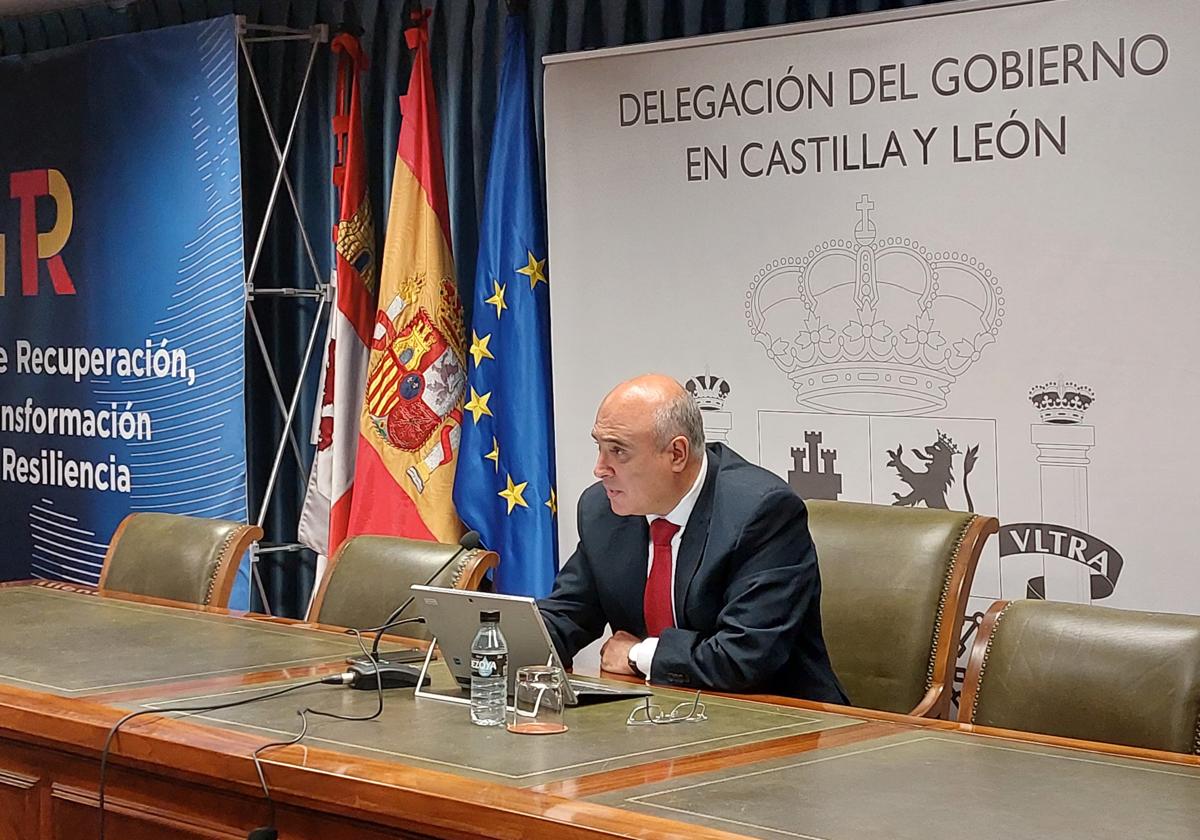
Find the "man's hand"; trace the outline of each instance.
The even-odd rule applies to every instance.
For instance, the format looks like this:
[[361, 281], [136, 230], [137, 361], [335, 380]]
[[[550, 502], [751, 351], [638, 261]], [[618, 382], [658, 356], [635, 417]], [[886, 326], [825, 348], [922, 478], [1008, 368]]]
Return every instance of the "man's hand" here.
[[617, 631], [601, 648], [601, 669], [608, 672], [625, 675], [636, 675], [636, 672], [630, 664], [629, 659], [630, 649], [642, 640], [625, 631]]

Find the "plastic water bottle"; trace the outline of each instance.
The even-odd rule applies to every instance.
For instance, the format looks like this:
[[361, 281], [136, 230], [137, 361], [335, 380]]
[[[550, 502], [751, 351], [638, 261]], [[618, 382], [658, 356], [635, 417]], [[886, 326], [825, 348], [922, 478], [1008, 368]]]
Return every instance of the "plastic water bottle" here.
[[503, 725], [506, 721], [507, 675], [508, 654], [506, 641], [499, 628], [500, 615], [498, 611], [481, 611], [480, 616], [480, 627], [471, 645], [471, 692], [470, 715], [473, 723], [486, 726]]

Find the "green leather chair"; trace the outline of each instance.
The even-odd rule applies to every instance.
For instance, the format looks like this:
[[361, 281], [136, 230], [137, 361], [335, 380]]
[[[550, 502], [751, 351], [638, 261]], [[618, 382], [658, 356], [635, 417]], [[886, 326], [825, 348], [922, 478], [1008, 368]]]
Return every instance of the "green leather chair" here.
[[[478, 548], [462, 551], [448, 566], [444, 565], [461, 549], [459, 545], [394, 537], [361, 535], [346, 540], [334, 555], [319, 586], [309, 613], [309, 620], [320, 624], [361, 628], [378, 626], [411, 595], [409, 586], [433, 581], [430, 585], [477, 591], [487, 571], [498, 566], [497, 553]], [[411, 624], [398, 626], [393, 633], [413, 638], [429, 638], [422, 625]], [[420, 614], [420, 605], [414, 601], [397, 619], [405, 619]]]
[[100, 592], [121, 592], [208, 606], [227, 607], [240, 559], [252, 543], [263, 536], [262, 528], [237, 522], [164, 513], [131, 513], [120, 523], [109, 544], [99, 582]]
[[985, 616], [974, 644], [963, 688], [959, 719], [978, 725], [1181, 753], [1200, 754], [1200, 616], [1144, 612], [1036, 600], [996, 601]]
[[807, 500], [809, 526], [816, 546], [822, 582], [821, 610], [824, 636], [835, 672], [854, 706], [929, 717], [947, 717], [965, 608], [977, 562], [988, 536], [998, 531], [997, 519], [964, 512], [835, 501]]

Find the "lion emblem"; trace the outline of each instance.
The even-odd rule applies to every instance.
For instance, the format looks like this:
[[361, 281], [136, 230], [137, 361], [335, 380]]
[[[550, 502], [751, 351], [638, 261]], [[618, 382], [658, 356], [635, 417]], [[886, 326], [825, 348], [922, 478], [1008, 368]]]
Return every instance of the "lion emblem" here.
[[[922, 450], [912, 449], [912, 454], [925, 463], [925, 470], [919, 472], [903, 462], [903, 445], [898, 445], [895, 450], [887, 450], [889, 458], [886, 466], [896, 468], [899, 479], [911, 488], [907, 494], [893, 493], [894, 499], [893, 505], [916, 506], [921, 503], [930, 508], [948, 509], [946, 492], [954, 482], [953, 456], [960, 452], [950, 437], [939, 430], [937, 440]], [[968, 485], [968, 478], [977, 460], [979, 445], [968, 448], [964, 456], [961, 478], [968, 511], [975, 512]]]

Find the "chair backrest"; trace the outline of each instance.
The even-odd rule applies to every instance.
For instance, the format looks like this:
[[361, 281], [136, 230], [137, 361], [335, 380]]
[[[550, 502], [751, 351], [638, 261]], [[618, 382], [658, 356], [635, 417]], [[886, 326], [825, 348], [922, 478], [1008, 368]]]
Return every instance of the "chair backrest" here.
[[821, 610], [824, 636], [833, 667], [854, 706], [933, 717], [947, 717], [964, 610], [979, 556], [987, 537], [998, 530], [997, 519], [964, 512], [834, 501], [806, 500], [810, 529], [816, 547], [822, 583]]
[[221, 607], [227, 606], [236, 576], [238, 562], [253, 541], [263, 538], [262, 528], [230, 521], [163, 513], [131, 513], [120, 523], [108, 545], [98, 589], [150, 596], [182, 602]]
[[1200, 616], [1144, 612], [1038, 600], [996, 601], [985, 615], [971, 653], [958, 718], [979, 725], [1181, 753], [1200, 754]]
[[[498, 565], [497, 553], [477, 548], [461, 551], [459, 545], [394, 537], [362, 535], [346, 540], [333, 557], [315, 596], [309, 615], [311, 621], [337, 626], [363, 628], [378, 626], [411, 595], [410, 585], [419, 584], [475, 590], [479, 588], [486, 572]], [[428, 638], [420, 624], [397, 626], [395, 634], [416, 638]], [[414, 601], [398, 618], [402, 619], [420, 615], [420, 605]]]

